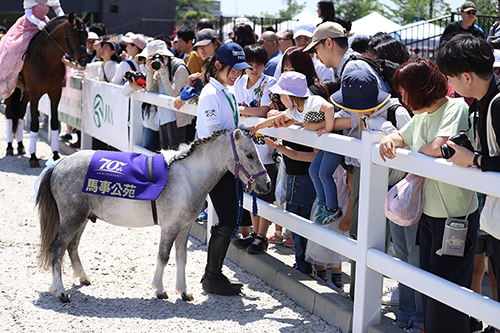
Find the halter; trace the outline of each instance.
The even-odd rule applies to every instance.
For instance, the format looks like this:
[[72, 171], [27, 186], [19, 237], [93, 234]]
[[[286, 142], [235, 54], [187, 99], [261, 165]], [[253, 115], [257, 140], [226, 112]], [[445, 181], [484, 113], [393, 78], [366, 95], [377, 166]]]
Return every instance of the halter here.
[[236, 234], [239, 228], [241, 222], [243, 211], [243, 183], [239, 177], [239, 169], [243, 172], [248, 179], [247, 187], [248, 191], [251, 191], [253, 202], [252, 209], [252, 213], [255, 218], [258, 214], [257, 201], [257, 196], [256, 192], [252, 189], [252, 185], [258, 177], [263, 175], [267, 173], [266, 169], [252, 176], [248, 173], [240, 161], [236, 149], [233, 133], [230, 134], [231, 140], [232, 148], [235, 161], [235, 190], [237, 201], [237, 223], [235, 228], [231, 236], [232, 239]]
[[266, 169], [252, 176], [249, 174], [241, 163], [238, 155], [236, 149], [233, 133], [230, 134], [231, 140], [232, 148], [235, 161], [235, 179], [239, 179], [239, 171], [241, 170], [248, 179], [247, 188], [248, 191], [252, 190], [252, 186], [256, 179], [261, 176], [267, 173]]
[[[74, 59], [74, 54], [79, 51], [82, 50], [86, 50], [86, 47], [80, 39], [80, 41], [81, 45], [74, 49], [72, 49], [69, 41], [69, 37], [68, 32], [71, 28], [71, 30], [76, 30], [78, 33], [85, 32], [85, 29], [78, 29], [74, 27], [70, 27], [69, 22], [68, 22], [66, 26], [66, 28], [65, 39], [67, 48], [69, 51], [69, 57], [72, 62], [77, 62], [77, 59]], [[44, 32], [46, 36], [53, 45], [64, 55], [67, 53], [65, 49], [57, 43], [47, 31], [46, 29], [41, 30]]]

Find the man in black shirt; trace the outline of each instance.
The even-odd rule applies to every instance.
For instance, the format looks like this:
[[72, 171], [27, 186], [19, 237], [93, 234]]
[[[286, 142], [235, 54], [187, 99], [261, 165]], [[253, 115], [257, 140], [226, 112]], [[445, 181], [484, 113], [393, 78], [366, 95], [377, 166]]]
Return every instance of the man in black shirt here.
[[460, 34], [468, 33], [478, 38], [485, 39], [485, 35], [483, 31], [474, 25], [474, 22], [476, 18], [477, 9], [474, 3], [470, 1], [468, 1], [461, 5], [460, 11], [460, 15], [462, 16], [462, 21], [455, 21], [448, 24], [443, 33], [441, 37], [439, 42], [440, 48], [455, 35]]
[[[455, 154], [448, 160], [459, 166], [464, 167], [474, 166], [484, 171], [493, 171], [500, 172], [500, 156], [491, 157], [489, 153], [488, 133], [487, 122], [487, 112], [491, 103], [492, 128], [496, 136], [496, 142], [500, 146], [500, 98], [493, 99], [500, 93], [500, 80], [493, 72], [493, 66], [495, 59], [492, 48], [483, 40], [469, 35], [457, 35], [444, 45], [438, 54], [437, 63], [440, 70], [448, 77], [448, 81], [455, 91], [463, 96], [476, 98], [478, 102], [479, 118], [477, 129], [481, 149], [479, 153], [470, 151], [448, 140], [447, 144], [455, 150]], [[491, 253], [489, 257], [493, 272], [498, 282], [500, 278], [500, 240], [491, 236]], [[497, 300], [500, 300], [500, 287], [497, 291]], [[493, 328], [487, 328], [488, 332], [493, 332]]]

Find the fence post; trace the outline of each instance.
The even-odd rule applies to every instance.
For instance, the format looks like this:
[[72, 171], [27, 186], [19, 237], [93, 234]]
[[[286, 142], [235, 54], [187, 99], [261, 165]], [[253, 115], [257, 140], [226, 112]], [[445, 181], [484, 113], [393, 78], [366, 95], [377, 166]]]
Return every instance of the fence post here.
[[384, 251], [385, 247], [386, 227], [386, 220], [384, 210], [384, 206], [388, 183], [388, 168], [371, 163], [372, 148], [373, 144], [379, 142], [383, 135], [382, 133], [362, 132], [362, 151], [360, 183], [358, 229], [357, 241], [356, 290], [354, 299], [353, 324], [353, 332], [366, 333], [369, 326], [379, 324], [381, 320], [382, 275], [372, 270], [367, 267], [367, 249], [374, 248]]

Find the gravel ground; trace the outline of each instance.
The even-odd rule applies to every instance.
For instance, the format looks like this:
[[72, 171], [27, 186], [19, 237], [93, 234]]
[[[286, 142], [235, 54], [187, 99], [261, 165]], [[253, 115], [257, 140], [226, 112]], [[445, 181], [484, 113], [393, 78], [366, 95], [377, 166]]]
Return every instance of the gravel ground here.
[[[95, 224], [90, 222], [83, 235], [80, 247], [80, 255], [84, 266], [92, 281], [91, 286], [80, 286], [77, 280], [71, 277], [72, 270], [67, 259], [64, 265], [63, 282], [71, 298], [71, 303], [61, 305], [48, 291], [51, 281], [51, 272], [40, 270], [35, 264], [39, 241], [38, 215], [29, 200], [34, 193], [33, 185], [42, 168], [32, 169], [28, 166], [29, 155], [6, 157], [5, 128], [6, 124], [4, 114], [0, 114], [0, 207], [4, 207], [1, 213], [0, 236], [0, 332], [220, 332], [341, 332], [336, 327], [330, 326], [320, 318], [299, 307], [283, 293], [272, 288], [264, 282], [226, 259], [224, 269], [225, 274], [244, 283], [243, 296], [226, 297], [207, 294], [202, 291], [200, 281], [206, 261], [206, 246], [191, 236], [188, 245], [187, 280], [189, 291], [193, 293], [194, 301], [185, 303], [175, 291], [175, 266], [173, 257], [164, 274], [165, 287], [170, 297], [166, 300], [157, 300], [150, 285], [153, 277], [159, 238], [159, 228], [131, 229], [115, 227], [98, 220]], [[39, 142], [37, 154], [43, 164], [51, 155], [50, 146], [45, 142]], [[25, 132], [24, 143], [29, 146], [29, 134]]]

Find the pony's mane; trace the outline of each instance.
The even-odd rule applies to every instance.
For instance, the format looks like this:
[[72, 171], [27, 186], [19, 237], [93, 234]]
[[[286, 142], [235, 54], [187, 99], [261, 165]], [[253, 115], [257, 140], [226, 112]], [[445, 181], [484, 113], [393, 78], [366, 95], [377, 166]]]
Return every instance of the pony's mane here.
[[181, 144], [177, 150], [162, 150], [162, 154], [166, 163], [170, 166], [174, 162], [182, 160], [190, 156], [197, 147], [203, 144], [212, 142], [231, 131], [227, 129], [223, 130], [218, 130], [213, 132], [210, 136], [197, 139], [189, 144]]
[[[68, 16], [66, 15], [61, 16], [55, 17], [50, 20], [45, 27], [45, 29], [49, 32], [50, 32], [56, 28], [59, 25], [64, 22], [67, 22], [68, 20]], [[76, 20], [76, 15], [75, 18]]]

